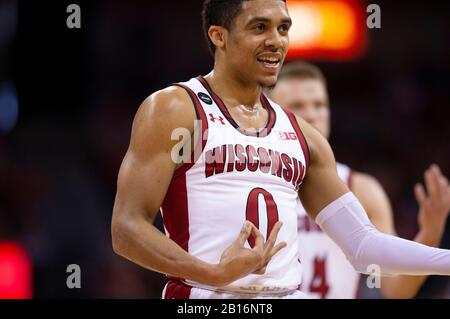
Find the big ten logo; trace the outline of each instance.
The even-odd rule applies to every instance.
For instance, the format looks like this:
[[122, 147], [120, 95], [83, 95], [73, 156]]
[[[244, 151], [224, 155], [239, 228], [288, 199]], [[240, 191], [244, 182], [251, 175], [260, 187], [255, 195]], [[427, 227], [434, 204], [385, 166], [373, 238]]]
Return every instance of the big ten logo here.
[[278, 134], [278, 136], [279, 140], [283, 140], [287, 141], [291, 140], [294, 141], [298, 139], [298, 138], [295, 132], [283, 132], [279, 131]]

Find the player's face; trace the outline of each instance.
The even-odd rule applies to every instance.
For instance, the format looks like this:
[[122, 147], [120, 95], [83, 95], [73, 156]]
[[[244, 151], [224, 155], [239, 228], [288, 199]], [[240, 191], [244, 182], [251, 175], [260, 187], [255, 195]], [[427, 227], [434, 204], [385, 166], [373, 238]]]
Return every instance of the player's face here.
[[330, 114], [328, 97], [326, 88], [320, 80], [314, 79], [303, 79], [287, 78], [279, 81], [271, 94], [271, 98], [279, 105], [289, 110], [295, 114], [301, 117], [317, 129], [321, 134], [327, 138], [329, 137], [330, 129]]
[[242, 8], [240, 13], [234, 20], [229, 32], [228, 40], [226, 46], [226, 54], [227, 64], [235, 70], [244, 82], [256, 82], [263, 86], [271, 86], [275, 85], [278, 75], [288, 49], [289, 42], [288, 31], [291, 25], [291, 20], [284, 2], [277, 0], [253, 0], [242, 2]]

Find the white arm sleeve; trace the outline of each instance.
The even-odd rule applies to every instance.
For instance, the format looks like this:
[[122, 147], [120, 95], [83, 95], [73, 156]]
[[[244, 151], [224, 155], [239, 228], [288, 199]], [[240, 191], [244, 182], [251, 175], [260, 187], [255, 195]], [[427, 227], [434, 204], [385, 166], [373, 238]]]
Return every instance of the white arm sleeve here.
[[375, 229], [357, 198], [351, 193], [346, 193], [323, 209], [316, 217], [316, 222], [322, 229], [342, 250], [357, 272], [367, 273], [369, 265], [379, 265], [382, 275], [450, 275], [450, 250], [441, 249], [429, 247], [415, 242], [384, 234]]

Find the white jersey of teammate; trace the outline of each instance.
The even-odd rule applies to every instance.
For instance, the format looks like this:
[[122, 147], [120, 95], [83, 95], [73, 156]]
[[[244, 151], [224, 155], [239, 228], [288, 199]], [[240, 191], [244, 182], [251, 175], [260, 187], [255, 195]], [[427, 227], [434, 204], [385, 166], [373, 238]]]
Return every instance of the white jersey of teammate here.
[[[226, 292], [265, 294], [283, 294], [297, 290], [301, 282], [301, 265], [298, 259], [297, 214], [301, 207], [297, 191], [308, 169], [309, 151], [304, 137], [293, 115], [261, 95], [261, 102], [269, 114], [266, 128], [259, 132], [245, 132], [239, 128], [220, 99], [210, 88], [204, 78], [199, 77], [177, 85], [184, 88], [190, 96], [196, 109], [197, 117], [201, 120], [203, 133], [206, 137], [202, 142], [202, 156], [193, 164], [185, 164], [176, 170], [162, 206], [162, 212], [166, 234], [190, 254], [208, 263], [214, 264], [219, 263], [221, 254], [237, 237], [246, 220], [252, 221], [266, 238], [277, 221], [283, 221], [283, 226], [278, 234], [277, 242], [285, 241], [288, 246], [274, 256], [268, 265], [265, 275], [249, 275], [219, 290]], [[191, 287], [218, 290], [198, 283], [174, 278]], [[253, 245], [254, 238], [250, 237], [245, 246]]]
[[[340, 299], [347, 299], [356, 298], [359, 282], [360, 275], [354, 269], [341, 250], [320, 228], [313, 220], [308, 217], [303, 207], [298, 214], [299, 253], [299, 257], [303, 267], [303, 281], [300, 289], [310, 297], [315, 298]], [[348, 166], [338, 163], [337, 170], [339, 176], [350, 188], [351, 174], [351, 170]]]

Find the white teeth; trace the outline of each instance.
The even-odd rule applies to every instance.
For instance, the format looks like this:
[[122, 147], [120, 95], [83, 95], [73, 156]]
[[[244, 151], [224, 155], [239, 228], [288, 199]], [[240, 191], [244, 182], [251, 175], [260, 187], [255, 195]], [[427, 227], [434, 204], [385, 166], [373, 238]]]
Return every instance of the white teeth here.
[[268, 57], [267, 57], [260, 58], [261, 61], [274, 63], [278, 63], [280, 61], [276, 58]]

